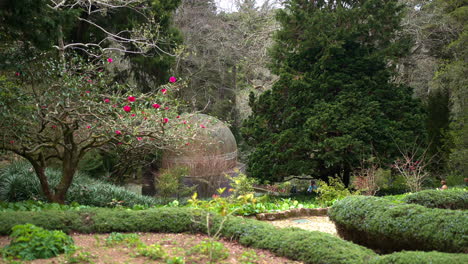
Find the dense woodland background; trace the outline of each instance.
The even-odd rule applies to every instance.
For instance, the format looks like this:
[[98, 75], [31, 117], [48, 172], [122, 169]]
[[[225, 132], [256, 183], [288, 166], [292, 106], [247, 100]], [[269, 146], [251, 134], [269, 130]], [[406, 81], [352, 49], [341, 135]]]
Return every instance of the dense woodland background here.
[[[45, 65], [45, 61], [58, 61], [58, 65], [81, 59], [84, 64], [95, 66], [97, 61], [112, 57], [112, 63], [94, 69], [110, 72], [101, 90], [106, 94], [106, 89], [117, 90], [111, 83], [139, 93], [158, 92], [171, 76], [176, 76], [180, 87], [174, 95], [178, 112], [199, 112], [209, 114], [229, 123], [241, 149], [241, 161], [246, 163], [248, 175], [264, 181], [277, 182], [291, 175], [311, 175], [316, 178], [339, 177], [348, 185], [351, 176], [367, 168], [380, 168], [398, 175], [398, 167], [409, 172], [422, 169], [427, 175], [425, 184], [434, 185], [442, 178], [460, 185], [468, 175], [468, 133], [466, 124], [468, 117], [467, 27], [468, 9], [466, 0], [420, 0], [380, 1], [374, 0], [330, 1], [314, 0], [267, 1], [259, 7], [254, 0], [236, 0], [237, 10], [229, 13], [219, 10], [213, 0], [204, 0], [114, 1], [64, 1], [65, 5], [60, 6], [60, 1], [0, 0], [0, 108], [1, 148], [6, 159], [11, 151], [45, 166], [58, 163], [52, 156], [50, 160], [25, 153], [42, 144], [31, 145], [23, 136], [28, 130], [12, 130], [15, 126], [5, 121], [26, 119], [30, 117], [13, 111], [13, 101], [27, 108], [38, 107], [30, 100], [22, 100], [14, 91], [59, 83], [61, 75]], [[144, 168], [159, 158], [159, 153], [130, 150], [133, 158], [103, 144], [84, 149], [82, 156], [72, 159], [81, 169], [97, 175], [106, 172], [121, 181], [136, 168]], [[22, 146], [11, 146], [12, 142], [24, 142]]]

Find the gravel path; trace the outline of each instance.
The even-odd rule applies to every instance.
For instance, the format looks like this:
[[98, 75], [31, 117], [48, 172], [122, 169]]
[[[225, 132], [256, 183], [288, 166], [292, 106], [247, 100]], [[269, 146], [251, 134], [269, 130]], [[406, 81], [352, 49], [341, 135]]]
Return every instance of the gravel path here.
[[318, 231], [328, 233], [337, 236], [337, 233], [335, 225], [327, 216], [308, 216], [304, 217], [300, 217], [292, 218], [282, 220], [268, 221], [264, 221], [278, 227], [282, 228], [291, 227], [296, 227], [311, 231]]

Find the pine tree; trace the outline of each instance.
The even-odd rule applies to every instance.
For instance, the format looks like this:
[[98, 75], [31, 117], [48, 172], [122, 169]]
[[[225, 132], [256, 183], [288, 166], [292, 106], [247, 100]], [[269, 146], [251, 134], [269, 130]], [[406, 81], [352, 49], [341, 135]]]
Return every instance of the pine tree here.
[[281, 77], [271, 90], [251, 100], [252, 114], [244, 123], [243, 134], [249, 144], [255, 147], [255, 151], [249, 156], [248, 171], [252, 176], [266, 180], [282, 180], [285, 176], [307, 174], [325, 179], [329, 176], [341, 176], [347, 185], [350, 173], [362, 159], [376, 154], [384, 163], [399, 155], [397, 146], [424, 138], [424, 115], [418, 102], [412, 98], [412, 88], [392, 83], [394, 62], [407, 50], [410, 43], [406, 37], [397, 35], [403, 9], [396, 1], [367, 0], [323, 1], [289, 0], [276, 17], [283, 27], [276, 35], [276, 43], [271, 52], [273, 62], [270, 69]]

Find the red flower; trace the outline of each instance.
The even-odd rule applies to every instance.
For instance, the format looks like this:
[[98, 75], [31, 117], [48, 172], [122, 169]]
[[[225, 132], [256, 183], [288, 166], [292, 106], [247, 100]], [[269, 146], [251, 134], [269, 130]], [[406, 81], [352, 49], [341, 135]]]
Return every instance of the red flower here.
[[54, 129], [58, 127], [55, 125], [50, 126]]
[[152, 105], [154, 109], [155, 108], [156, 109], [160, 108], [160, 105], [156, 103]]
[[121, 135], [123, 133], [119, 130], [117, 130], [114, 132], [118, 135]]
[[136, 100], [135, 97], [131, 96], [129, 96], [128, 99], [129, 102], [134, 102]]
[[128, 106], [124, 106], [123, 109], [125, 112], [130, 112], [131, 111], [131, 107], [127, 105]]
[[135, 114], [131, 114], [132, 117], [135, 117], [137, 115]]
[[169, 119], [168, 118], [164, 118], [163, 121], [163, 123], [168, 123]]
[[107, 98], [103, 100], [105, 103], [110, 103], [110, 99], [107, 99]]
[[15, 72], [16, 77], [17, 76], [20, 76], [20, 73], [19, 72]]
[[169, 78], [169, 82], [171, 83], [175, 83], [177, 81], [176, 77], [172, 76]]
[[165, 93], [166, 95], [167, 89], [161, 89], [161, 91], [164, 95]]
[[89, 129], [92, 127], [89, 125], [86, 127]]
[[15, 142], [16, 141], [12, 140], [11, 139], [10, 144], [14, 144]]
[[200, 124], [201, 129], [202, 128], [207, 128], [202, 124]]
[[215, 194], [213, 194], [212, 197], [214, 199], [219, 198], [219, 195]]
[[112, 63], [113, 61], [113, 59], [112, 58], [108, 58], [107, 61], [108, 63]]
[[166, 107], [163, 109], [168, 110], [169, 110], [169, 107]]
[[177, 117], [176, 115], [176, 118], [180, 118], [179, 114]]
[[137, 140], [140, 141], [144, 138], [141, 137], [137, 137]]
[[89, 94], [91, 92], [89, 91], [85, 91], [85, 93]]
[[116, 143], [119, 145], [120, 145], [124, 144], [121, 142]]

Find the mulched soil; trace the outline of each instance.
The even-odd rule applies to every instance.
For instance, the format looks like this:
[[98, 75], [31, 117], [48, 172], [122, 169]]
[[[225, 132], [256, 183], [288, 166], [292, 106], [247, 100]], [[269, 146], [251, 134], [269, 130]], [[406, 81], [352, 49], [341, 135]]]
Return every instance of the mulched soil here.
[[[82, 262], [71, 262], [70, 259], [63, 255], [55, 258], [29, 261], [23, 263], [35, 263], [39, 264], [48, 263], [104, 263], [108, 264], [115, 263], [134, 263], [138, 264], [149, 263], [167, 263], [163, 261], [155, 261], [145, 257], [135, 256], [135, 249], [124, 245], [118, 245], [110, 247], [105, 245], [106, 234], [71, 234], [75, 242], [79, 249], [75, 255], [81, 252], [82, 256], [87, 255], [86, 260]], [[146, 244], [160, 244], [171, 257], [180, 256], [184, 257], [187, 264], [191, 263], [204, 264], [209, 262], [208, 257], [202, 254], [187, 254], [188, 250], [199, 243], [208, 238], [208, 236], [200, 234], [188, 234], [136, 233], [140, 235], [140, 240]], [[272, 253], [265, 250], [253, 249], [242, 246], [235, 241], [221, 240], [229, 252], [229, 257], [216, 263], [229, 263], [288, 264], [298, 264], [303, 262], [292, 261], [285, 258], [276, 256]], [[0, 236], [0, 247], [3, 247], [9, 243], [9, 238], [5, 236]], [[246, 255], [252, 256], [249, 259]]]

